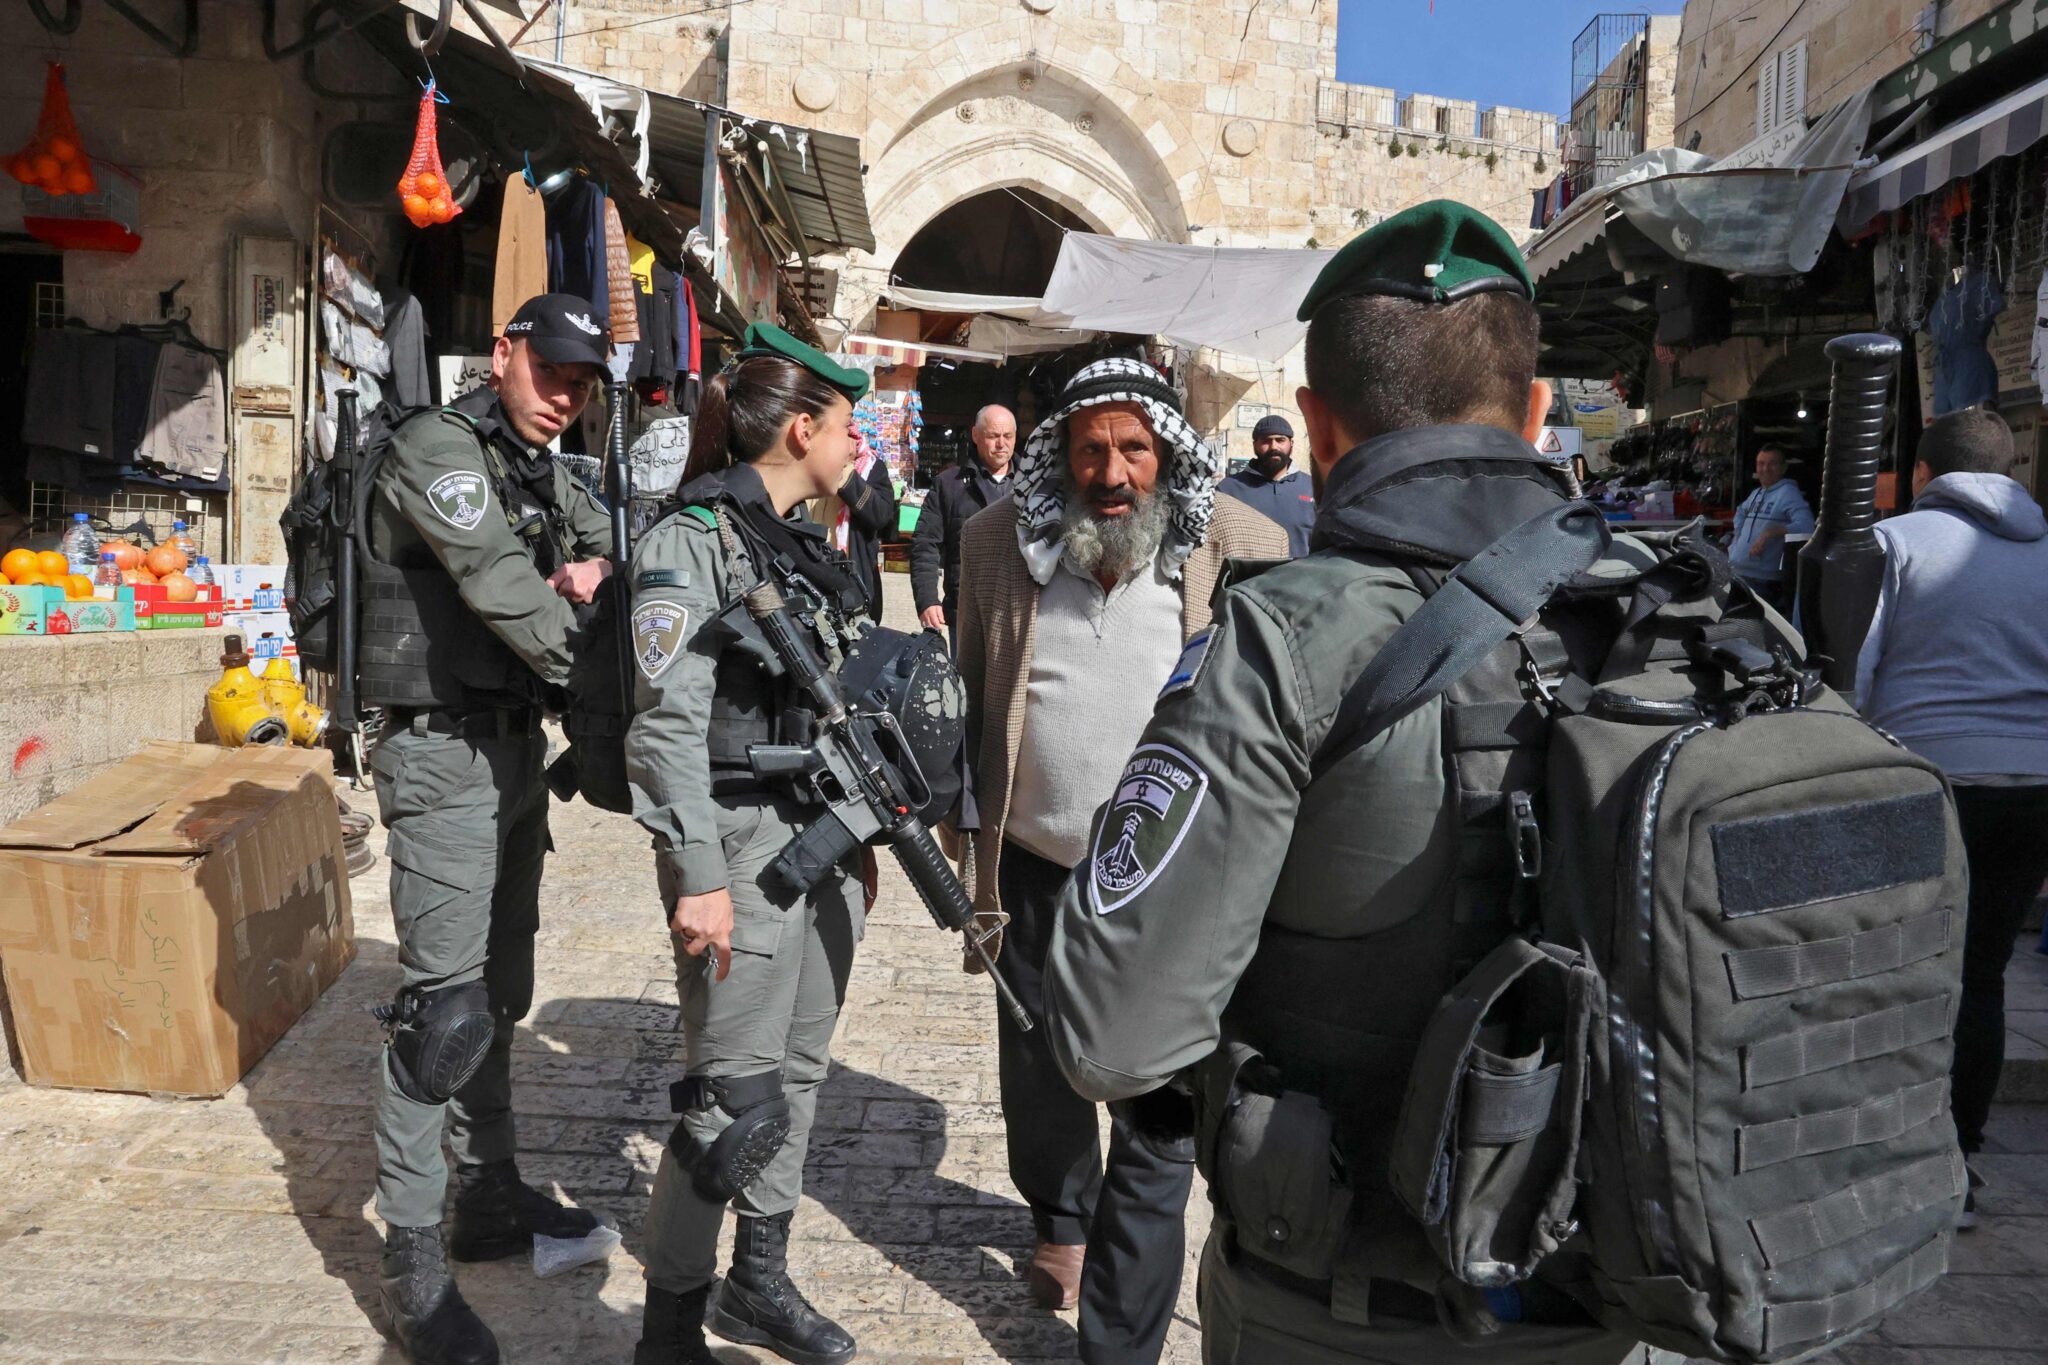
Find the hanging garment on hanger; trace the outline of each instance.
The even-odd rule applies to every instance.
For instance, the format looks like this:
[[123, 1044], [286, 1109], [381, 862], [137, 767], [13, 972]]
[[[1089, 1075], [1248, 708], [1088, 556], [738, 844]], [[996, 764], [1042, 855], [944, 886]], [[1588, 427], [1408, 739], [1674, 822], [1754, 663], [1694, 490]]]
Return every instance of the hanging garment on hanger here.
[[138, 459], [176, 473], [209, 482], [219, 478], [226, 464], [226, 407], [221, 367], [212, 354], [176, 343], [164, 345], [158, 353], [145, 430], [136, 452]]
[[1988, 271], [1964, 266], [1959, 278], [1946, 285], [1928, 318], [1927, 327], [1936, 344], [1933, 416], [1995, 401], [1998, 393], [1998, 370], [1986, 344], [1995, 319], [2005, 306], [2005, 298], [1995, 278]]
[[636, 290], [631, 268], [631, 255], [621, 219], [614, 201], [607, 198], [604, 204], [604, 229], [609, 320], [614, 344], [621, 346], [637, 342], [640, 336], [637, 315]]
[[692, 415], [696, 412], [702, 373], [702, 335], [694, 289], [686, 272], [678, 275], [677, 308], [678, 386], [677, 405], [683, 414]]
[[548, 291], [548, 227], [546, 206], [540, 194], [529, 184], [523, 174], [511, 176], [504, 189], [492, 293], [492, 337], [503, 336], [505, 326], [525, 301]]
[[384, 339], [391, 356], [391, 391], [398, 405], [408, 408], [430, 406], [437, 402], [435, 377], [427, 352], [424, 312], [417, 298], [408, 291], [396, 290], [390, 302]]
[[116, 345], [112, 334], [80, 326], [37, 329], [33, 335], [20, 441], [25, 445], [45, 447], [109, 464], [117, 462], [114, 438], [113, 399], [116, 365]]
[[605, 245], [605, 197], [599, 188], [579, 176], [554, 193], [546, 208], [549, 283], [546, 292], [568, 293], [590, 301], [593, 309], [592, 321], [603, 327], [609, 324], [609, 299]]

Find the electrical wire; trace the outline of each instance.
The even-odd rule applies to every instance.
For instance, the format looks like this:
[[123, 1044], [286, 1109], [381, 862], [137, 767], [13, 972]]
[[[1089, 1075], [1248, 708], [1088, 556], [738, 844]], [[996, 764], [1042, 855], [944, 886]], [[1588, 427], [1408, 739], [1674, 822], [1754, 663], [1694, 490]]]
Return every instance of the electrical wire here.
[[1696, 122], [1704, 112], [1733, 90], [1766, 55], [1774, 51], [1778, 40], [1790, 26], [1793, 20], [1805, 9], [1807, 0], [1799, 0], [1775, 33], [1760, 46], [1757, 53], [1739, 69], [1727, 84], [1705, 103], [1696, 106], [1679, 127]]

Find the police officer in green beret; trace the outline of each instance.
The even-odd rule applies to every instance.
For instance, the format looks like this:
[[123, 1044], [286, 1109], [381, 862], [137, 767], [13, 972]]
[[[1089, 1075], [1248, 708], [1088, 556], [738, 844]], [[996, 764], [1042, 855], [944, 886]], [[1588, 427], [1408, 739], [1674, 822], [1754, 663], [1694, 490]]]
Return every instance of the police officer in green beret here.
[[[819, 812], [788, 784], [761, 777], [749, 762], [750, 745], [804, 743], [807, 717], [752, 626], [739, 594], [763, 575], [773, 578], [829, 667], [851, 646], [866, 593], [845, 559], [829, 550], [823, 528], [789, 514], [844, 484], [856, 451], [849, 419], [868, 381], [774, 326], [755, 324], [732, 365], [705, 385], [683, 484], [633, 555], [631, 629], [637, 698], [625, 755], [639, 822], [652, 834], [662, 900], [674, 941], [687, 1073], [671, 1090], [679, 1120], [661, 1156], [645, 1226], [646, 1300], [635, 1365], [712, 1365], [703, 1330], [810, 1365], [837, 1365], [855, 1356], [854, 1338], [807, 1302], [788, 1274], [787, 1253], [818, 1090], [873, 886], [873, 859], [834, 871], [806, 893], [776, 880], [768, 864]], [[717, 1240], [728, 1201], [739, 1215], [731, 1271], [713, 1292]]]
[[[494, 345], [490, 382], [442, 408], [412, 414], [397, 427], [375, 473], [366, 526], [370, 553], [360, 561], [359, 698], [388, 711], [371, 763], [388, 847], [403, 986], [384, 1014], [389, 1035], [375, 1120], [378, 1210], [389, 1230], [379, 1272], [383, 1300], [401, 1347], [416, 1365], [482, 1365], [500, 1358], [493, 1335], [456, 1290], [446, 1262], [522, 1255], [536, 1234], [581, 1237], [597, 1225], [591, 1214], [559, 1205], [518, 1178], [509, 1063], [515, 1025], [532, 1003], [539, 886], [548, 838], [542, 716], [566, 683], [578, 630], [572, 604], [588, 604], [608, 573], [609, 518], [588, 492], [550, 457], [549, 444], [581, 413], [605, 370], [608, 342], [587, 301], [564, 293], [527, 300]], [[445, 1247], [441, 1227], [448, 1174], [441, 1152], [444, 1119], [455, 1156], [455, 1218]]]
[[1402, 213], [1353, 240], [1328, 264], [1305, 299], [1307, 386], [1299, 390], [1319, 495], [1309, 555], [1257, 571], [1244, 568], [1220, 598], [1212, 630], [1190, 642], [1094, 831], [1090, 853], [1064, 891], [1045, 973], [1045, 1026], [1066, 1076], [1089, 1099], [1124, 1101], [1174, 1082], [1194, 1093], [1198, 1155], [1218, 1210], [1200, 1276], [1204, 1359], [1212, 1365], [1333, 1365], [1337, 1362], [1616, 1362], [1642, 1359], [1646, 1348], [1597, 1326], [1564, 1285], [1543, 1279], [1483, 1293], [1454, 1285], [1388, 1182], [1388, 1150], [1417, 1041], [1444, 991], [1514, 926], [1500, 886], [1515, 882], [1502, 812], [1462, 802], [1434, 699], [1355, 749], [1331, 748], [1347, 688], [1424, 599], [1419, 587], [1572, 493], [1532, 447], [1551, 398], [1535, 375], [1539, 332], [1531, 279], [1513, 242], [1482, 214], [1441, 200]]

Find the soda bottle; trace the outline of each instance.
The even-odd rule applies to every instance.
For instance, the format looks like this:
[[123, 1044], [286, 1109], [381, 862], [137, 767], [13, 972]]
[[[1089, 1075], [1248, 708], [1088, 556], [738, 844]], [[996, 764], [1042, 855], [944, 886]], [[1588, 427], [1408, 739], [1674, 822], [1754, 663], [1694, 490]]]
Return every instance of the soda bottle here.
[[186, 556], [188, 564], [199, 556], [199, 548], [197, 542], [189, 533], [187, 523], [182, 520], [174, 520], [172, 532], [164, 544], [174, 546]]
[[100, 561], [93, 577], [94, 599], [110, 601], [117, 598], [124, 581], [118, 566], [115, 552], [105, 551], [100, 554]]
[[196, 586], [203, 588], [212, 585], [217, 581], [210, 565], [210, 558], [205, 555], [197, 555], [186, 571]]
[[95, 573], [100, 559], [98, 537], [91, 528], [87, 512], [73, 513], [72, 524], [64, 533], [61, 542], [61, 551], [69, 561], [69, 573], [91, 576]]

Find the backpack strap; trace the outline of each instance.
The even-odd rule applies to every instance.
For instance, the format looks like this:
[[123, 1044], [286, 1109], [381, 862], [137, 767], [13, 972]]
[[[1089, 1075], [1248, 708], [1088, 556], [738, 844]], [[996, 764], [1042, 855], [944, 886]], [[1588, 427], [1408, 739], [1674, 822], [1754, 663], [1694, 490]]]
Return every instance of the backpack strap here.
[[1604, 516], [1591, 505], [1578, 501], [1549, 510], [1511, 529], [1457, 569], [1395, 633], [1346, 693], [1312, 767], [1318, 775], [1414, 710], [1440, 694], [1529, 622], [1560, 588], [1580, 578], [1605, 554], [1612, 540]]

